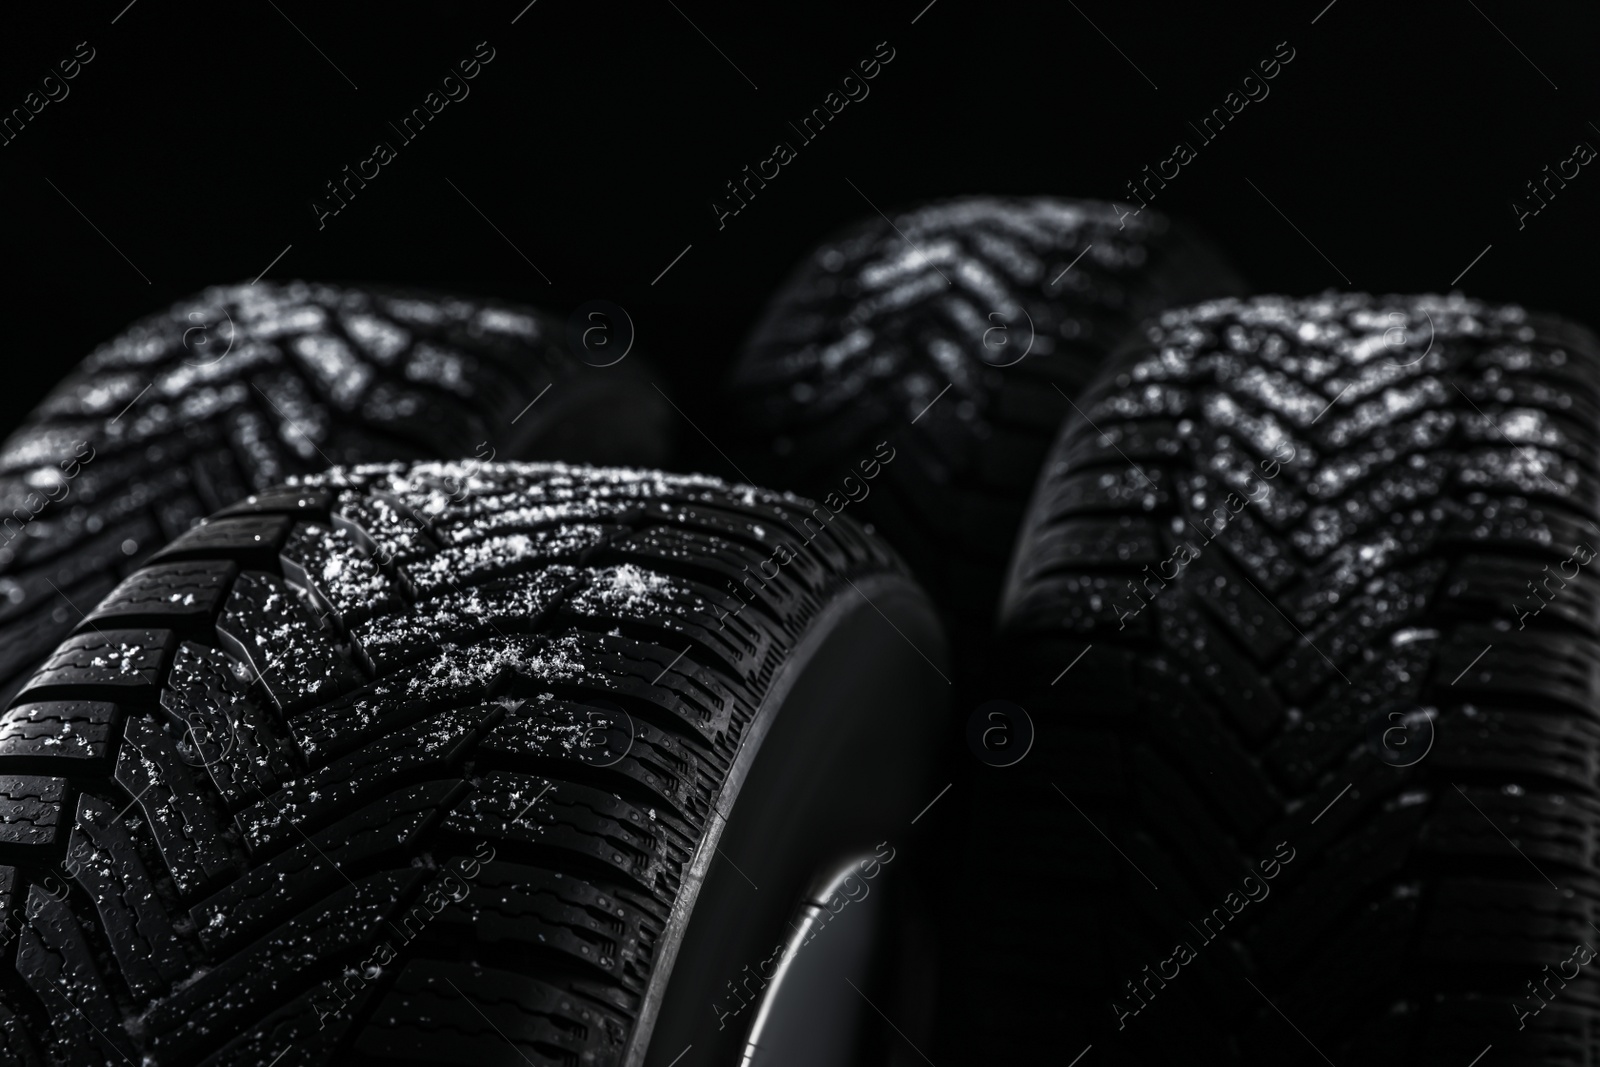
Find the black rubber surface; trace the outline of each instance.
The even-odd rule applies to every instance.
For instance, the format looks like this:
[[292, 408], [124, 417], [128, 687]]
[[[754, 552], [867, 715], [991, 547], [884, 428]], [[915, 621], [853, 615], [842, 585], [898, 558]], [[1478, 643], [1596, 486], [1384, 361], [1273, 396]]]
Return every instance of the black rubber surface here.
[[661, 462], [674, 415], [634, 362], [591, 367], [568, 353], [565, 325], [524, 307], [426, 294], [319, 285], [261, 283], [208, 290], [138, 324], [94, 353], [42, 403], [0, 450], [0, 694], [13, 694], [22, 677], [131, 568], [206, 514], [286, 478], [337, 464], [379, 460], [469, 457], [653, 464]]
[[[1088, 395], [1052, 450], [1016, 552], [1002, 615], [1002, 640], [1017, 655], [994, 673], [995, 689], [1026, 706], [1041, 729], [1034, 752], [1016, 768], [986, 769], [960, 870], [987, 872], [958, 901], [967, 967], [947, 1009], [971, 1013], [974, 1056], [993, 1062], [1064, 1062], [1093, 1042], [1092, 1063], [1468, 1064], [1492, 1045], [1487, 1064], [1591, 1064], [1600, 1054], [1600, 973], [1579, 947], [1600, 945], [1594, 841], [1600, 833], [1599, 602], [1588, 566], [1596, 546], [1600, 350], [1588, 330], [1517, 309], [1447, 297], [1381, 298], [1342, 294], [1310, 299], [1225, 300], [1170, 314]], [[1027, 921], [1003, 923], [1021, 893], [1030, 904]]]
[[[1064, 414], [1109, 352], [1144, 316], [1167, 306], [1244, 292], [1243, 285], [1207, 243], [1153, 211], [1094, 201], [982, 198], [941, 202], [870, 220], [817, 246], [775, 297], [750, 338], [732, 376], [730, 406], [744, 427], [739, 458], [752, 478], [828, 501], [840, 500], [886, 535], [948, 613], [957, 633], [988, 634], [1008, 552], [1038, 468]], [[881, 469], [872, 443], [888, 438], [895, 457]]]
[[[171, 543], [106, 599], [28, 682], [0, 722], [0, 903], [0, 1034], [6, 1062], [184, 1064], [637, 1064], [673, 956], [726, 815], [739, 812], [727, 778], [759, 748], [779, 693], [795, 687], [795, 650], [827, 643], [825, 628], [909, 596], [936, 631], [932, 609], [886, 548], [842, 515], [822, 524], [805, 547], [766, 575], [783, 532], [813, 510], [797, 499], [699, 477], [559, 465], [400, 464], [339, 470], [249, 497]], [[777, 884], [767, 893], [782, 912], [789, 898]], [[599, 713], [609, 725], [598, 744], [590, 735]]]

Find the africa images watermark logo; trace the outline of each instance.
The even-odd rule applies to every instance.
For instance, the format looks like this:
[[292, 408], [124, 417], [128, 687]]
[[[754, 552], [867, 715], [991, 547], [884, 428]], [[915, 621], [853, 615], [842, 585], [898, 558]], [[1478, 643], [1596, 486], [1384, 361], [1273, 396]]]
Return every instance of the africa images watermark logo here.
[[[887, 41], [880, 41], [872, 58], [859, 60], [856, 69], [840, 79], [839, 88], [828, 93], [819, 104], [803, 117], [797, 127], [792, 121], [788, 124], [796, 133], [801, 147], [808, 145], [852, 102], [864, 101], [871, 91], [867, 83], [877, 76], [895, 57], [896, 53]], [[727, 218], [738, 215], [767, 183], [779, 176], [782, 168], [798, 157], [798, 151], [789, 140], [779, 140], [773, 147], [772, 154], [758, 163], [754, 171], [748, 164], [743, 167], [742, 177], [725, 182], [731, 200], [726, 202], [710, 201], [720, 231], [725, 228]]]
[[[1259, 77], [1254, 71], [1242, 78], [1238, 89], [1232, 89], [1225, 95], [1221, 104], [1202, 117], [1198, 126], [1192, 120], [1188, 124], [1198, 136], [1201, 148], [1209, 144], [1251, 103], [1265, 100], [1270, 93], [1268, 82], [1279, 75], [1284, 67], [1295, 58], [1296, 52], [1286, 40], [1277, 44], [1272, 58], [1258, 61]], [[1148, 164], [1143, 167], [1144, 178], [1126, 180], [1126, 185], [1130, 194], [1139, 204], [1138, 208], [1121, 211], [1119, 215], [1119, 229], [1125, 228], [1126, 217], [1139, 215], [1166, 182], [1179, 176], [1181, 168], [1198, 157], [1198, 150], [1186, 140], [1179, 140], [1174, 146], [1171, 155], [1158, 163], [1154, 172]]]
[[749, 575], [736, 584], [730, 579], [727, 585], [738, 601], [738, 607], [719, 616], [719, 630], [725, 626], [727, 618], [739, 616], [746, 604], [755, 601], [756, 591], [749, 584], [758, 580], [760, 590], [777, 577], [782, 567], [797, 558], [850, 502], [863, 502], [871, 492], [869, 484], [898, 453], [894, 448], [884, 441], [877, 444], [873, 457], [859, 462], [860, 478], [853, 473], [844, 477], [840, 484], [845, 496], [833, 491], [825, 494], [821, 503], [813, 503], [810, 514], [801, 518], [801, 528], [795, 528], [803, 537], [798, 548], [789, 540], [780, 541], [769, 557], [757, 563], [757, 574], [750, 575], [748, 564], [741, 568]]
[[[441, 77], [438, 88], [427, 93], [420, 104], [401, 117], [399, 124], [388, 123], [398, 136], [398, 142], [402, 148], [416, 139], [425, 127], [451, 103], [464, 101], [472, 92], [468, 82], [480, 75], [482, 67], [492, 62], [497, 54], [487, 41], [478, 42], [473, 56], [459, 61], [456, 69]], [[387, 140], [376, 142], [369, 157], [359, 162], [353, 172], [349, 164], [342, 167], [342, 176], [324, 183], [329, 199], [325, 201], [312, 200], [311, 206], [320, 230], [325, 228], [325, 220], [340, 213], [367, 182], [378, 178], [382, 168], [398, 157], [398, 151]]]
[[59, 75], [53, 71], [39, 79], [38, 88], [27, 91], [22, 100], [22, 106], [13, 108], [7, 113], [0, 115], [0, 146], [9, 145], [52, 102], [58, 103], [66, 99], [71, 90], [67, 83], [79, 75], [83, 66], [91, 62], [97, 54], [87, 41], [78, 42], [72, 57], [58, 61]]
[[[1248, 874], [1241, 881], [1239, 890], [1227, 892], [1222, 903], [1201, 919], [1199, 926], [1189, 923], [1199, 936], [1201, 950], [1221, 936], [1229, 923], [1252, 903], [1261, 903], [1271, 894], [1270, 882], [1296, 857], [1296, 850], [1285, 841], [1275, 845], [1273, 857], [1259, 862], [1260, 874]], [[1142, 978], [1127, 980], [1125, 986], [1132, 1000], [1128, 1003], [1111, 1002], [1111, 1007], [1117, 1018], [1119, 1030], [1126, 1028], [1126, 1020], [1140, 1013], [1169, 982], [1178, 979], [1183, 967], [1198, 957], [1198, 950], [1186, 940], [1175, 945], [1171, 954], [1157, 963], [1154, 970], [1147, 964], [1142, 970]]]

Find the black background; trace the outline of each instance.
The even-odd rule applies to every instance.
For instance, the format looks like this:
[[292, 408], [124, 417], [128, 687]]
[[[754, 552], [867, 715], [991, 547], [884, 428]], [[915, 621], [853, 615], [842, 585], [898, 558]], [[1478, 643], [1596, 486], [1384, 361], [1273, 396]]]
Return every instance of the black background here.
[[[1442, 292], [1490, 244], [1459, 289], [1590, 319], [1592, 244], [1600, 180], [1589, 166], [1520, 232], [1510, 204], [1527, 180], [1568, 157], [1579, 139], [1597, 146], [1593, 5], [1468, 0], [1404, 5], [1358, 0], [1152, 7], [1102, 1], [1020, 6], [917, 0], [865, 5], [537, 1], [512, 24], [526, 0], [470, 5], [334, 5], [262, 0], [219, 6], [98, 2], [7, 13], [0, 41], [0, 111], [9, 111], [84, 40], [98, 54], [0, 155], [6, 389], [0, 392], [0, 422], [9, 427], [74, 363], [132, 319], [209, 284], [251, 280], [290, 244], [269, 277], [406, 283], [520, 299], [565, 315], [589, 299], [607, 298], [629, 310], [644, 351], [687, 410], [715, 417], [717, 381], [769, 293], [812, 242], [858, 217], [936, 197], [981, 192], [1126, 198], [1125, 184], [1186, 138], [1200, 153], [1151, 204], [1196, 223], [1225, 245], [1259, 290], [1301, 294], [1329, 288]], [[756, 164], [882, 40], [896, 51], [861, 102], [853, 103], [720, 233], [710, 203], [745, 164]], [[408, 111], [483, 40], [497, 53], [461, 102], [450, 104], [413, 143], [401, 146], [386, 123]], [[1284, 40], [1296, 57], [1212, 144], [1201, 147], [1184, 120], [1197, 120]], [[341, 169], [367, 157], [380, 138], [399, 156], [320, 232], [309, 204]], [[689, 244], [694, 247], [654, 286], [650, 283]]]

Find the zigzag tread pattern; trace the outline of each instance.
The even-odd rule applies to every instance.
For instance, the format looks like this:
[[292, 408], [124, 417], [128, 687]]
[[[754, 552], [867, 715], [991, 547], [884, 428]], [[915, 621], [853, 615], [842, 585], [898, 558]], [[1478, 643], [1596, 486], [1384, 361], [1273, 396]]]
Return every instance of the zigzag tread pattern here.
[[[246, 498], [209, 523], [273, 520], [275, 561], [255, 541], [196, 527], [131, 577], [98, 610], [110, 629], [85, 620], [0, 721], [0, 877], [0, 1045], [27, 1061], [232, 1065], [427, 1063], [621, 1064], [663, 949], [662, 937], [722, 783], [779, 662], [850, 582], [902, 570], [894, 555], [848, 519], [832, 523], [750, 603], [733, 594], [732, 578], [808, 505], [799, 499], [698, 477], [604, 468], [470, 462], [374, 465], [336, 470]], [[6, 749], [7, 730], [33, 739], [70, 728], [96, 731], [45, 775], [33, 748]], [[152, 626], [165, 588], [208, 605], [202, 621], [185, 605], [176, 631]], [[458, 569], [451, 546], [474, 546], [479, 568]], [[535, 591], [519, 610], [503, 610], [517, 587]], [[599, 540], [570, 532], [603, 527]]]
[[[913, 569], [963, 623], [992, 618], [1010, 543], [1038, 469], [1060, 420], [1107, 355], [1146, 316], [1169, 306], [1245, 292], [1243, 284], [1208, 243], [1156, 213], [1104, 202], [984, 197], [935, 203], [856, 226], [814, 248], [770, 304], [748, 341], [732, 378], [733, 409], [743, 415], [746, 460], [762, 481], [855, 506], [905, 554]], [[874, 443], [887, 439], [895, 454], [875, 483]]]
[[1067, 994], [1084, 1040], [1107, 1041], [1112, 1063], [1212, 1057], [1218, 1062], [1467, 1063], [1493, 1043], [1496, 1063], [1590, 1063], [1600, 1051], [1600, 972], [1565, 964], [1600, 922], [1597, 597], [1586, 566], [1600, 542], [1596, 521], [1600, 347], [1588, 331], [1556, 319], [1463, 298], [1335, 295], [1218, 301], [1164, 314], [1088, 394], [1046, 461], [1013, 560], [1001, 617], [1017, 697], [1041, 722], [1036, 763], [988, 784], [985, 805], [1036, 812], [1024, 823], [1051, 843], [1022, 857], [974, 827], [966, 860], [1007, 878], [1057, 887], [1064, 921], [1043, 938], [1006, 944], [970, 927], [971, 999], [981, 1020], [1028, 1009], [1011, 983], [1003, 1005], [987, 994], [1024, 953], [1064, 961], [1052, 1004]]
[[[336, 464], [500, 454], [505, 459], [558, 458], [608, 462], [660, 462], [659, 453], [636, 447], [670, 414], [633, 365], [594, 369], [568, 354], [561, 326], [531, 308], [403, 291], [314, 284], [261, 282], [206, 290], [138, 323], [94, 352], [44, 400], [0, 450], [0, 697], [9, 699], [25, 676], [87, 611], [156, 550], [214, 511], [290, 477]], [[641, 431], [623, 441], [591, 432], [594, 422], [567, 417], [599, 395], [630, 408]], [[196, 588], [167, 590], [179, 598], [157, 606], [131, 588], [117, 614], [203, 614], [207, 576], [195, 575]], [[548, 387], [551, 395], [529, 406]]]

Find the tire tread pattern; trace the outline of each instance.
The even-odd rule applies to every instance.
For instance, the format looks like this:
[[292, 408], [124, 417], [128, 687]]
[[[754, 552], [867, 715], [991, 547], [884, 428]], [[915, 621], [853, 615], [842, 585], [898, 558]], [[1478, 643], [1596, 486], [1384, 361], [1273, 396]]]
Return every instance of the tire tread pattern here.
[[[990, 784], [986, 803], [1057, 811], [1052, 848], [1011, 861], [975, 827], [965, 862], [1057, 889], [1066, 922], [1046, 943], [976, 949], [969, 990], [981, 1019], [1030, 1009], [986, 995], [1021, 952], [1069, 960], [1053, 993], [1083, 1006], [1074, 1024], [1111, 1042], [1121, 1063], [1164, 1062], [1180, 1056], [1253, 1063], [1306, 1061], [1308, 1041], [1336, 1063], [1468, 1062], [1493, 1043], [1497, 1062], [1585, 1064], [1600, 1054], [1600, 979], [1588, 968], [1522, 1029], [1514, 1006], [1538, 1008], [1528, 988], [1593, 937], [1600, 910], [1600, 777], [1594, 713], [1600, 685], [1594, 576], [1570, 574], [1577, 545], [1598, 545], [1595, 473], [1600, 467], [1600, 345], [1588, 331], [1556, 319], [1462, 297], [1328, 296], [1223, 300], [1164, 314], [1088, 394], [1047, 460], [1015, 553], [1002, 614], [1002, 638], [1014, 652], [1019, 699], [1044, 721], [1034, 769]], [[1229, 912], [1219, 947], [1195, 927], [1282, 843], [1297, 854], [1262, 900]], [[1421, 711], [1436, 725], [1401, 728], [1421, 755], [1403, 767], [1381, 758], [1396, 716]], [[1177, 941], [1202, 955], [1168, 982], [1135, 987], [1172, 961]], [[1053, 690], [1049, 679], [1086, 648], [1084, 660]]]
[[[661, 462], [658, 451], [635, 449], [670, 413], [634, 363], [600, 370], [569, 355], [559, 322], [531, 309], [496, 302], [367, 287], [260, 282], [208, 289], [134, 325], [87, 357], [0, 447], [0, 699], [9, 699], [43, 655], [125, 576], [204, 517], [289, 477], [341, 463], [494, 455], [618, 462]], [[274, 566], [290, 519], [263, 512], [238, 524], [211, 524], [206, 538], [249, 540], [259, 551], [225, 556], [238, 567]], [[635, 433], [598, 433], [594, 421], [567, 417], [606, 400], [627, 411]], [[193, 539], [159, 556], [167, 561], [216, 558], [221, 546]]]
[[[898, 547], [959, 628], [987, 637], [1015, 530], [1037, 471], [1064, 414], [1108, 355], [1145, 316], [1170, 306], [1243, 292], [1243, 284], [1208, 243], [1162, 216], [1113, 203], [1045, 198], [974, 197], [933, 203], [857, 225], [816, 247], [774, 298], [750, 337], [732, 377], [732, 408], [742, 414], [744, 458], [757, 478], [815, 496], [824, 503], [859, 501], [860, 511]], [[887, 439], [895, 449], [880, 481], [864, 482], [855, 465], [872, 459], [874, 442]]]
[[[91, 751], [41, 778], [34, 750], [0, 748], [0, 780], [19, 783], [0, 811], [48, 813], [0, 849], [9, 900], [27, 902], [0, 974], [0, 1040], [54, 1062], [121, 1061], [268, 1067], [301, 1063], [620, 1064], [661, 959], [666, 925], [716, 815], [711, 806], [778, 666], [823, 609], [868, 576], [904, 572], [894, 554], [846, 518], [830, 524], [749, 603], [732, 592], [744, 566], [770, 557], [775, 533], [806, 512], [806, 501], [707, 478], [556, 464], [419, 463], [339, 469], [246, 498], [178, 540], [95, 609], [108, 625], [67, 638], [7, 714], [18, 731], [96, 725]], [[607, 706], [626, 710], [630, 743], [613, 760], [591, 758], [593, 716]], [[209, 609], [163, 616], [151, 606], [193, 597]]]

